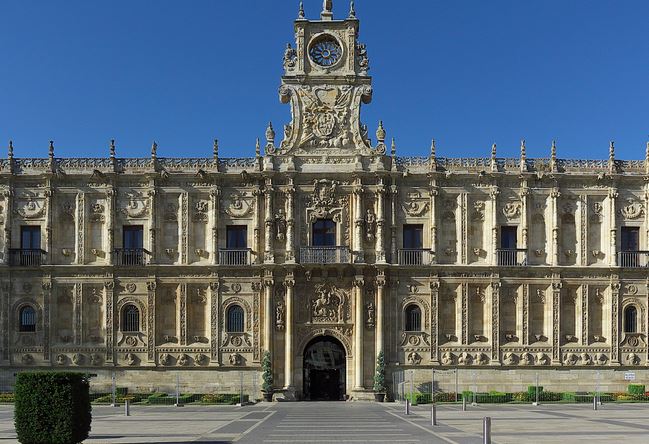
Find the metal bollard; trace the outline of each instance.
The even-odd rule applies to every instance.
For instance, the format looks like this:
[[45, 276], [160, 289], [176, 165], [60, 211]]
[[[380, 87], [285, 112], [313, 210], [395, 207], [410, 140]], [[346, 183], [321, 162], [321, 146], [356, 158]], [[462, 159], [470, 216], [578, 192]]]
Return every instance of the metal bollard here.
[[410, 402], [407, 398], [406, 400], [405, 405], [405, 415], [410, 415]]
[[432, 405], [431, 414], [431, 418], [432, 426], [437, 426], [437, 413], [436, 404], [434, 404]]
[[130, 416], [130, 403], [128, 399], [126, 400], [125, 401], [125, 416]]
[[593, 397], [593, 410], [597, 411], [598, 410], [597, 397], [595, 394]]
[[491, 444], [491, 417], [484, 417], [483, 424], [483, 444]]
[[466, 400], [463, 396], [462, 403], [462, 411], [466, 411]]

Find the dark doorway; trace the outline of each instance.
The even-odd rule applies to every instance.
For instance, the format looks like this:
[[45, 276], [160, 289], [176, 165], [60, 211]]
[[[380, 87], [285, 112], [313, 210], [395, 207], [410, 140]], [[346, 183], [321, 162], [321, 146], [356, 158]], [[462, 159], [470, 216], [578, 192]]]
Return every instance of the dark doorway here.
[[320, 337], [311, 341], [305, 349], [303, 366], [304, 394], [306, 400], [319, 401], [333, 401], [344, 400], [346, 389], [345, 385], [346, 369], [346, 356], [344, 348], [339, 341], [331, 337]]

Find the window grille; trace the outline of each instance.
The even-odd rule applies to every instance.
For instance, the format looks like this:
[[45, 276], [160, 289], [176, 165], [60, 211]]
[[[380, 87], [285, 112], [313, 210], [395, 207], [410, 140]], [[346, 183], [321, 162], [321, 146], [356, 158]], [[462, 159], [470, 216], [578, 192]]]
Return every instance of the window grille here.
[[637, 310], [635, 306], [628, 306], [624, 312], [624, 329], [625, 333], [637, 333]]
[[128, 305], [123, 309], [122, 326], [122, 332], [139, 332], [139, 318], [140, 316], [138, 308], [133, 305]]
[[19, 332], [36, 332], [36, 313], [34, 308], [30, 306], [25, 306], [20, 310], [19, 317], [20, 324], [19, 325]]
[[227, 312], [227, 316], [226, 331], [229, 333], [240, 333], [244, 332], [244, 312], [243, 308], [238, 305], [234, 305], [229, 308]]
[[405, 311], [405, 331], [421, 331], [421, 311], [419, 307], [415, 305], [409, 305]]

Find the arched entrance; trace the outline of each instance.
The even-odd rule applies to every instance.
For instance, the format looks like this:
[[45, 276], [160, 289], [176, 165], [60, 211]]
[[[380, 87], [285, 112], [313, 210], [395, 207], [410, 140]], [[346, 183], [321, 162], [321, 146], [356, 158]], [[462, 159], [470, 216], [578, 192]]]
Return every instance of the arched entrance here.
[[305, 346], [303, 361], [303, 392], [306, 400], [333, 401], [343, 400], [346, 392], [345, 382], [346, 378], [346, 356], [344, 346], [336, 339], [329, 336], [316, 337]]

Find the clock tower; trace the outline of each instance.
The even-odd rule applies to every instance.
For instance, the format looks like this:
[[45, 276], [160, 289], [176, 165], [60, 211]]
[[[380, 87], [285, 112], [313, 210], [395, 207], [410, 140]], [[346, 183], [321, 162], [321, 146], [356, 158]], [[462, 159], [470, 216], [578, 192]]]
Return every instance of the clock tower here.
[[268, 155], [381, 155], [385, 153], [385, 146], [381, 140], [376, 148], [371, 146], [366, 127], [360, 120], [360, 108], [362, 103], [370, 103], [372, 96], [371, 78], [368, 74], [369, 62], [365, 46], [358, 41], [359, 24], [352, 0], [346, 19], [334, 19], [332, 0], [324, 0], [320, 20], [307, 20], [302, 3], [295, 24], [295, 47], [288, 43], [284, 57], [284, 74], [279, 92], [281, 103], [291, 103], [292, 121], [284, 127], [284, 137], [279, 147], [270, 144], [265, 148]]

